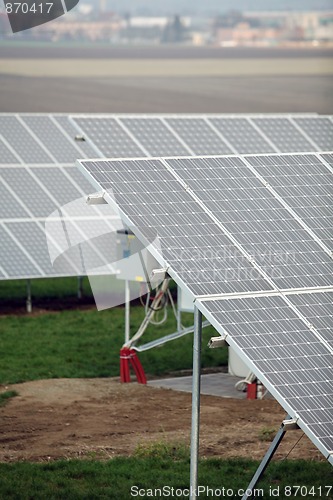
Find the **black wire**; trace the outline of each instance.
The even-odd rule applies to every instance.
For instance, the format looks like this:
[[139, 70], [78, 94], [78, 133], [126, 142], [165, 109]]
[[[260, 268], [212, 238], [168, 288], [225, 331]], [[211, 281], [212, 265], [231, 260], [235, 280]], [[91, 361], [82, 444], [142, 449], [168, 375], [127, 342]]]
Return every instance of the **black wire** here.
[[304, 431], [295, 443], [291, 448], [287, 454], [281, 461], [282, 462], [287, 459], [290, 454], [298, 444], [300, 441], [304, 436], [304, 434], [305, 436]]
[[168, 299], [166, 293], [164, 293], [161, 300], [160, 305], [156, 308], [153, 307], [153, 300], [151, 305], [148, 305], [149, 309], [153, 310], [155, 312], [159, 311], [165, 307], [167, 303]]

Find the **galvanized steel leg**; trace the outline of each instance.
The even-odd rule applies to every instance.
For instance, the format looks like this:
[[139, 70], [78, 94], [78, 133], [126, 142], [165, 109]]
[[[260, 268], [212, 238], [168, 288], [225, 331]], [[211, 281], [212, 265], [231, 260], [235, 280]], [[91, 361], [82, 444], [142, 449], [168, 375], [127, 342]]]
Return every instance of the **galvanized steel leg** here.
[[[282, 424], [270, 446], [264, 457], [247, 488], [246, 493], [243, 495], [242, 500], [252, 499], [252, 493], [258, 482], [261, 478], [270, 462], [274, 454], [282, 440], [286, 432], [284, 425]], [[289, 414], [285, 419], [290, 419]]]
[[130, 287], [129, 280], [125, 280], [125, 344], [129, 343], [130, 337]]
[[83, 293], [83, 280], [82, 276], [78, 276], [77, 283], [77, 297], [79, 300], [82, 299]]
[[27, 295], [26, 304], [26, 309], [28, 313], [31, 313], [32, 311], [32, 304], [31, 287], [31, 280], [29, 279], [27, 279], [26, 284]]
[[191, 437], [191, 451], [190, 474], [190, 500], [197, 498], [198, 476], [198, 463], [200, 416], [200, 393], [201, 371], [201, 349], [202, 327], [202, 314], [195, 305], [194, 310], [194, 328], [193, 351], [193, 364], [192, 387], [192, 414]]

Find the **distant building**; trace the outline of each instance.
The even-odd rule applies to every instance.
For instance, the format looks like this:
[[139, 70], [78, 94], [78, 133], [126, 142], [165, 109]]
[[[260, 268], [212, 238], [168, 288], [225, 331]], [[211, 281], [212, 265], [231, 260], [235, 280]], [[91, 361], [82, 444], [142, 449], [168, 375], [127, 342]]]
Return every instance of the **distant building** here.
[[326, 43], [333, 42], [333, 12], [322, 12], [246, 12], [242, 13], [232, 12], [220, 17], [216, 19], [214, 24], [215, 34], [215, 43], [218, 45], [273, 45], [290, 43]]

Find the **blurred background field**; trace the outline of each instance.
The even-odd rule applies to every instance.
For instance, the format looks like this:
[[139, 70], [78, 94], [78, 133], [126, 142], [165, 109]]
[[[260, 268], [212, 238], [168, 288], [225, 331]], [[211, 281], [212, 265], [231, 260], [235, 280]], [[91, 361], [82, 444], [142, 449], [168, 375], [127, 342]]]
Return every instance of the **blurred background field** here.
[[171, 113], [180, 112], [193, 113], [197, 112], [212, 113], [310, 112], [333, 113], [333, 99], [332, 94], [333, 74], [332, 53], [330, 49], [301, 51], [272, 49], [231, 50], [188, 49], [178, 55], [177, 48], [169, 49], [164, 48], [114, 49], [99, 45], [83, 47], [57, 45], [43, 46], [33, 44], [23, 47], [6, 44], [0, 50], [1, 111], [20, 112], [106, 112], [113, 113], [158, 112]]

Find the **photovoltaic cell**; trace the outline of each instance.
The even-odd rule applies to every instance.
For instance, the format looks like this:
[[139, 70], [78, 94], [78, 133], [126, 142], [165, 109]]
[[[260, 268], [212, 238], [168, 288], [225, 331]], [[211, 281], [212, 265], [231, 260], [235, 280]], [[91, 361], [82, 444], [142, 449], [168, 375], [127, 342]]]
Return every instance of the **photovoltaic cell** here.
[[331, 173], [333, 170], [333, 155], [332, 153], [330, 154], [321, 154], [320, 156], [328, 165], [328, 167], [327, 167], [330, 171]]
[[294, 304], [301, 313], [315, 328], [323, 338], [333, 349], [333, 292], [326, 292], [324, 293], [314, 293], [294, 295], [288, 296], [289, 300]]
[[71, 167], [66, 167], [66, 171], [67, 173], [73, 180], [81, 191], [87, 195], [91, 194], [91, 185], [89, 182], [75, 166]]
[[52, 119], [57, 122], [66, 133], [68, 135], [70, 142], [74, 143], [74, 141], [82, 152], [77, 158], [93, 158], [98, 156], [96, 152], [87, 141], [75, 141], [75, 137], [79, 135], [77, 129], [69, 119], [69, 115], [52, 115]]
[[[0, 189], [1, 209], [1, 213], [0, 215], [1, 219], [20, 218], [24, 218], [29, 217], [28, 213], [25, 210], [16, 200], [4, 185], [0, 181]], [[0, 180], [1, 178], [1, 170], [0, 168]]]
[[293, 152], [306, 152], [313, 151], [314, 147], [293, 125], [287, 118], [251, 118], [251, 121], [256, 124], [265, 135], [267, 137], [272, 141], [277, 148], [277, 151], [282, 153]]
[[[241, 158], [235, 157], [223, 158], [194, 158], [166, 159], [167, 163], [204, 204], [208, 212], [212, 214], [258, 264], [280, 289], [331, 285], [333, 280], [333, 261], [264, 185], [247, 166]], [[265, 158], [274, 161], [277, 156], [269, 157], [262, 156], [260, 161], [265, 162]], [[289, 155], [284, 161], [289, 163]]]
[[[114, 118], [88, 118], [81, 117], [73, 119], [80, 128], [95, 145], [104, 157], [137, 157], [144, 156], [143, 152], [137, 144], [133, 140], [123, 129]], [[95, 150], [94, 157], [98, 156], [98, 154]]]
[[[77, 189], [70, 181], [62, 171], [57, 167], [40, 167], [36, 168], [30, 168], [31, 172], [37, 177], [58, 202], [59, 203], [53, 207], [57, 208], [65, 204], [75, 200], [80, 197], [81, 197], [81, 193]], [[54, 186], [57, 186], [56, 190], [55, 191]]]
[[44, 145], [47, 149], [50, 152], [57, 162], [64, 163], [74, 163], [77, 159], [81, 157], [79, 152], [55, 124], [54, 124], [49, 116], [35, 115], [25, 115], [21, 117], [23, 120]]
[[272, 153], [276, 152], [269, 143], [253, 126], [250, 121], [245, 118], [209, 118], [209, 122], [223, 135], [233, 147], [234, 151], [240, 154], [263, 153]]
[[272, 394], [288, 406], [291, 416], [297, 415], [303, 425], [320, 444], [321, 450], [326, 456], [333, 448], [333, 354], [308, 327], [282, 297], [261, 297], [227, 300], [200, 301], [200, 307], [204, 315], [214, 318], [215, 324], [219, 323], [228, 335], [228, 343], [241, 350], [248, 362], [252, 363], [253, 369]]
[[333, 173], [322, 163], [321, 159], [314, 155], [295, 155], [292, 157], [275, 156], [267, 157], [247, 157], [247, 160], [255, 169], [272, 187], [277, 194], [282, 198], [316, 235], [322, 241], [333, 250], [333, 206], [332, 202], [333, 194]]
[[266, 290], [271, 288], [254, 267], [249, 263], [204, 210], [164, 166], [159, 160], [137, 160], [135, 161], [103, 161], [95, 162], [83, 161], [82, 165], [89, 171], [96, 184], [109, 193], [137, 230], [150, 242], [155, 246], [165, 260], [195, 295], [240, 292], [250, 290]]
[[20, 168], [1, 168], [1, 174], [4, 179], [24, 204], [24, 206], [29, 208], [29, 209], [35, 217], [46, 217], [52, 213], [56, 208], [55, 204], [47, 194], [43, 190], [29, 173], [28, 169], [19, 167]]
[[33, 258], [34, 260], [46, 275], [52, 276], [55, 272], [51, 264], [48, 250], [45, 237], [45, 234], [41, 228], [37, 223], [30, 221], [25, 221], [23, 222], [7, 223], [6, 226], [14, 236], [29, 253]]
[[15, 116], [3, 115], [0, 121], [0, 135], [2, 135], [19, 156], [25, 163], [53, 163], [52, 159], [41, 147]]
[[302, 129], [308, 136], [313, 141], [317, 144], [320, 150], [325, 151], [331, 151], [333, 148], [333, 122], [329, 118], [325, 117], [315, 116], [317, 117], [305, 117], [299, 118], [293, 116], [292, 121], [299, 125]]
[[28, 275], [31, 277], [40, 277], [41, 273], [21, 249], [9, 234], [5, 230], [0, 224], [0, 239], [1, 243], [0, 258], [1, 266], [9, 277], [13, 278], [19, 275]]
[[198, 118], [167, 118], [166, 121], [172, 128], [190, 148], [193, 153], [197, 155], [231, 154], [233, 153], [223, 140], [219, 137], [204, 119]]
[[[10, 150], [5, 144], [1, 138], [1, 135], [0, 137], [0, 163], [3, 164], [12, 164], [19, 163], [18, 159]], [[1, 119], [0, 122], [1, 124]]]
[[[140, 143], [151, 156], [185, 155], [190, 153], [163, 123], [159, 118], [122, 118], [121, 121], [137, 139]], [[141, 151], [141, 156], [146, 156], [142, 153]]]

